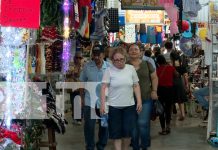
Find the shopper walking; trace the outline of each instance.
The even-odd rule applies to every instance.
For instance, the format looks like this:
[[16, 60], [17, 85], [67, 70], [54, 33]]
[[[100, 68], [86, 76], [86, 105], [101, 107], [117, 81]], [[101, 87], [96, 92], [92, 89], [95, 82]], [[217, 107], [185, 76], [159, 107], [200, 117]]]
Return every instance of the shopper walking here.
[[179, 108], [180, 112], [180, 114], [179, 121], [183, 121], [185, 118], [185, 112], [184, 103], [188, 101], [187, 94], [189, 91], [188, 74], [186, 67], [182, 65], [181, 59], [177, 51], [173, 51], [170, 56], [171, 58], [172, 64], [175, 68], [179, 75], [177, 78], [174, 78], [174, 99], [174, 103], [178, 103]]
[[[140, 150], [141, 147], [142, 149], [143, 150], [147, 150], [147, 147], [150, 147], [151, 142], [150, 131], [150, 122], [151, 112], [153, 104], [152, 100], [156, 100], [158, 99], [157, 94], [158, 78], [155, 70], [151, 63], [141, 59], [141, 54], [143, 53], [136, 44], [131, 44], [128, 49], [129, 59], [128, 63], [132, 65], [133, 65], [136, 70], [139, 79], [139, 83], [141, 91], [142, 103], [142, 110], [138, 115], [137, 111], [135, 114], [137, 119], [136, 124], [134, 128], [131, 143], [133, 150]], [[139, 146], [139, 141], [141, 141], [140, 144]]]
[[171, 64], [171, 60], [170, 55], [172, 51], [174, 51], [173, 47], [173, 43], [170, 41], [166, 41], [164, 45], [164, 46], [166, 50], [167, 51], [163, 53], [163, 55], [165, 58], [167, 63], [170, 64]]
[[[66, 74], [67, 82], [78, 82], [79, 80], [81, 70], [82, 72], [83, 64], [83, 57], [81, 51], [77, 51], [75, 54], [75, 55], [72, 62], [70, 62], [69, 69]], [[80, 93], [79, 88], [78, 90], [72, 91], [72, 90], [68, 93], [70, 93], [70, 99], [71, 103], [72, 113], [73, 124], [81, 125], [81, 119], [74, 119], [74, 101], [75, 97], [80, 95]]]
[[144, 60], [150, 63], [154, 69], [155, 71], [156, 69], [156, 65], [154, 60], [151, 56], [152, 54], [151, 49], [147, 49], [149, 50], [145, 50], [144, 53], [143, 60]]
[[162, 130], [159, 134], [164, 135], [169, 134], [170, 132], [171, 111], [171, 107], [173, 102], [173, 95], [172, 97], [173, 89], [173, 78], [178, 75], [175, 68], [167, 63], [166, 60], [163, 55], [159, 55], [157, 58], [157, 62], [159, 66], [157, 69], [157, 74], [159, 79], [158, 82], [158, 93], [159, 99], [162, 104], [164, 108], [164, 113], [161, 115], [159, 117]]
[[[126, 60], [126, 50], [120, 47], [116, 47], [111, 54], [112, 66], [106, 70], [102, 81], [101, 102], [101, 113], [104, 114], [105, 112], [105, 100], [106, 90], [108, 87], [108, 96], [107, 100], [109, 105], [109, 136], [112, 140], [113, 138], [115, 150], [128, 150], [130, 142], [130, 138], [132, 134], [132, 131], [134, 127], [135, 119], [135, 110], [140, 113], [142, 106], [140, 91], [140, 87], [138, 83], [139, 80], [135, 69], [132, 65], [125, 64]], [[135, 102], [133, 94], [133, 90], [136, 97], [137, 105], [135, 109]]]
[[[80, 77], [80, 81], [85, 82], [101, 82], [102, 80], [103, 74], [105, 70], [109, 67], [109, 63], [108, 63], [103, 60], [104, 58], [104, 51], [102, 46], [98, 45], [93, 48], [92, 53], [92, 61], [86, 63], [81, 73]], [[95, 101], [90, 98], [90, 94], [87, 92], [85, 92], [84, 107], [84, 134], [85, 138], [86, 150], [94, 150], [95, 148], [95, 129], [96, 119], [91, 118], [91, 111], [95, 113], [95, 105], [91, 105], [91, 101]], [[106, 127], [102, 127], [99, 123], [98, 139], [99, 137], [97, 144], [96, 143], [97, 150], [103, 150], [107, 143], [108, 137], [108, 128]]]

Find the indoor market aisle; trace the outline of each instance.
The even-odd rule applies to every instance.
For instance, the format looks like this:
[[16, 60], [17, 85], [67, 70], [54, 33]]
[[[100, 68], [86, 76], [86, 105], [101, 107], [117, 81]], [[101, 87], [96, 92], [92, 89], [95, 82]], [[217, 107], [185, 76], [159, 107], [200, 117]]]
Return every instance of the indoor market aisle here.
[[[158, 134], [158, 131], [160, 131], [159, 120], [154, 121], [151, 125], [152, 127], [152, 133], [151, 131], [152, 139], [152, 145], [150, 149], [148, 150], [204, 150], [213, 150], [217, 149], [209, 145], [206, 141], [206, 127], [202, 127], [203, 124], [201, 119], [197, 118], [188, 118], [188, 117], [183, 121], [177, 121], [177, 116], [173, 114], [172, 121], [172, 129], [171, 134], [163, 136]], [[57, 150], [84, 150], [83, 126], [74, 125], [71, 123], [72, 121], [69, 117], [68, 119], [69, 123], [67, 127], [67, 132], [63, 135], [58, 135], [57, 133], [57, 141], [58, 143]], [[106, 149], [107, 150], [113, 150], [112, 143], [110, 140]], [[47, 150], [45, 149], [43, 148], [43, 150]]]

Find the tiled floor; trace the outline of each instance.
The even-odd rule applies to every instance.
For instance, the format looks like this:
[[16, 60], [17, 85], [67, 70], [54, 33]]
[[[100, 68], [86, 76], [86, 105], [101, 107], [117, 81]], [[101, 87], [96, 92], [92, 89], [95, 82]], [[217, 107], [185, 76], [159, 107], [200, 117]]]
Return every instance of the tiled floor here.
[[[158, 131], [160, 131], [160, 127], [158, 119], [151, 124], [152, 128], [151, 130], [152, 142], [152, 146], [148, 149], [151, 150], [212, 150], [216, 149], [209, 145], [206, 141], [206, 127], [202, 127], [202, 125], [206, 125], [207, 124], [203, 124], [201, 119], [197, 118], [189, 118], [187, 117], [183, 122], [177, 121], [177, 117], [175, 114], [172, 118], [172, 131], [170, 135], [162, 136], [158, 134]], [[58, 143], [57, 150], [85, 150], [83, 132], [83, 126], [72, 125], [71, 123], [71, 119], [68, 119], [69, 123], [67, 127], [67, 132], [63, 135], [59, 135], [57, 134], [56, 138]], [[106, 150], [113, 150], [113, 148], [112, 141], [109, 141], [108, 146], [107, 144]], [[48, 148], [43, 148], [43, 150], [48, 150]]]

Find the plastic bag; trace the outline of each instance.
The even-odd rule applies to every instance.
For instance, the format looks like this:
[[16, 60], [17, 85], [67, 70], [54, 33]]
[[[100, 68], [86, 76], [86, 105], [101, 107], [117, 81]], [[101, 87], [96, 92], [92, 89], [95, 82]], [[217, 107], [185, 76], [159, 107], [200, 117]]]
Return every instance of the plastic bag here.
[[164, 113], [164, 109], [162, 105], [159, 100], [154, 100], [154, 107], [153, 105], [155, 112], [155, 114], [158, 116], [162, 115]]
[[159, 100], [153, 100], [152, 108], [151, 115], [151, 120], [154, 121], [156, 120], [157, 116], [159, 116], [164, 113], [164, 109], [162, 105]]

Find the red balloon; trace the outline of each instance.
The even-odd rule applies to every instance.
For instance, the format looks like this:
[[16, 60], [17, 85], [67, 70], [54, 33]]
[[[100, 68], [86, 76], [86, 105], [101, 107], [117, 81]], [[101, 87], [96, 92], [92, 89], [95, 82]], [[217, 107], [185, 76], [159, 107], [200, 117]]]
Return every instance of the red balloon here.
[[189, 28], [189, 22], [185, 20], [182, 20], [182, 28], [181, 28], [183, 32], [188, 30]]

